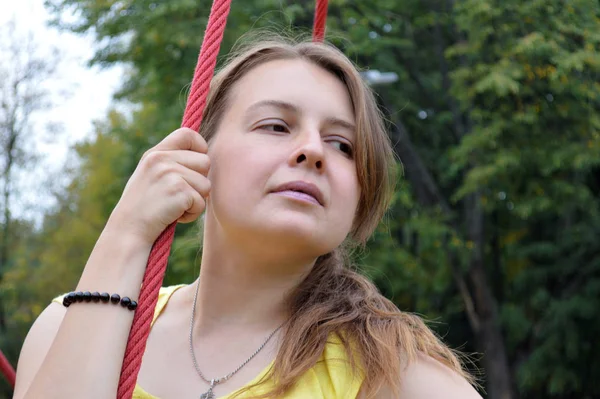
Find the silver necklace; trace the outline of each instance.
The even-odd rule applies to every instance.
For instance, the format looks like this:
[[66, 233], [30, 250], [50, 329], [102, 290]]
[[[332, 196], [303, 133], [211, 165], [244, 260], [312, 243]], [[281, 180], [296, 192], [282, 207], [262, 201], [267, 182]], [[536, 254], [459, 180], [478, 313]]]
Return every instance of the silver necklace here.
[[205, 377], [199, 368], [195, 355], [193, 347], [193, 329], [199, 285], [199, 279], [198, 282], [195, 293], [190, 324], [189, 341], [191, 357], [195, 368], [198, 374], [204, 382], [210, 384], [208, 391], [200, 395], [200, 399], [215, 399], [215, 394], [212, 392], [215, 386], [226, 381], [232, 377], [261, 351], [275, 334], [283, 325], [283, 324], [273, 331], [252, 355], [233, 371], [226, 375], [220, 378], [210, 379], [210, 380]]

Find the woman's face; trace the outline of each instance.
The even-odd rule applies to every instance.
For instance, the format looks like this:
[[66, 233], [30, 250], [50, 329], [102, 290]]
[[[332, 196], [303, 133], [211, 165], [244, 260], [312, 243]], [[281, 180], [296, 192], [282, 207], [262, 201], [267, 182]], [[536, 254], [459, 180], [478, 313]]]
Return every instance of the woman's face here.
[[275, 249], [294, 247], [310, 255], [319, 256], [332, 250], [343, 241], [351, 229], [360, 196], [360, 190], [353, 153], [356, 143], [353, 108], [346, 88], [343, 83], [324, 69], [303, 60], [278, 60], [266, 63], [251, 70], [232, 87], [228, 107], [225, 111], [218, 131], [210, 143], [209, 154], [211, 161], [210, 179], [212, 184], [208, 208], [209, 217], [213, 217], [226, 234]]

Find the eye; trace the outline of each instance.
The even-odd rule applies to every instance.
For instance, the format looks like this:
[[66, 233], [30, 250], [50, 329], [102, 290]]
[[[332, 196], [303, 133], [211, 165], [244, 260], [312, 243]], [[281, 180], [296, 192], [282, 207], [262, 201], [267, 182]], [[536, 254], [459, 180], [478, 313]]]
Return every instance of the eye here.
[[345, 141], [336, 139], [329, 142], [340, 151], [346, 154], [349, 158], [353, 158], [353, 148], [351, 144]]
[[282, 123], [275, 122], [271, 123], [267, 123], [259, 125], [257, 128], [263, 130], [270, 131], [278, 133], [284, 133], [289, 132], [289, 129], [286, 124]]

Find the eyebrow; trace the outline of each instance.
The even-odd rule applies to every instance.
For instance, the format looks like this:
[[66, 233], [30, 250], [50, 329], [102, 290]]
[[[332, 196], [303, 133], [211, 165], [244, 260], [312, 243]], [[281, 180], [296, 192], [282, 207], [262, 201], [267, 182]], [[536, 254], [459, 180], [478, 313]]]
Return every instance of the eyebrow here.
[[[291, 103], [279, 100], [263, 100], [253, 104], [248, 108], [247, 113], [249, 113], [257, 109], [264, 107], [273, 107], [300, 114], [301, 112], [300, 108], [295, 105]], [[355, 133], [356, 128], [354, 124], [343, 119], [335, 117], [329, 117], [325, 119], [327, 124], [332, 125], [336, 125], [340, 127], [345, 128]]]
[[336, 125], [343, 128], [347, 129], [354, 133], [355, 133], [356, 128], [354, 124], [345, 120], [339, 118], [333, 117], [328, 117], [330, 118], [326, 118], [326, 123], [332, 125]]
[[284, 101], [276, 100], [263, 100], [253, 104], [248, 108], [248, 112], [253, 111], [256, 109], [264, 107], [272, 107], [279, 108], [298, 113], [300, 113], [300, 109], [293, 104]]

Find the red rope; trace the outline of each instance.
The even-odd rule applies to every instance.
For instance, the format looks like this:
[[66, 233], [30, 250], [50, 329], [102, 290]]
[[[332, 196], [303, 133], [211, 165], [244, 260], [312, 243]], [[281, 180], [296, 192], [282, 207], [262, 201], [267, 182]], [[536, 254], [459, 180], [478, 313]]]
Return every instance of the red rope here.
[[[150, 254], [140, 293], [138, 306], [132, 324], [123, 361], [117, 395], [118, 399], [131, 399], [140, 368], [160, 288], [162, 284], [174, 235], [176, 223], [173, 223], [160, 235], [154, 244]], [[211, 10], [196, 68], [181, 127], [187, 127], [197, 131], [200, 125], [211, 78], [213, 74], [230, 7], [231, 0], [214, 0]]]
[[6, 378], [10, 385], [14, 388], [16, 376], [15, 370], [14, 369], [9, 362], [2, 352], [1, 350], [0, 353], [0, 371]]
[[[117, 394], [117, 399], [131, 399], [140, 368], [160, 288], [162, 284], [174, 235], [176, 222], [163, 231], [154, 244], [150, 254], [140, 293], [137, 309], [132, 324], [123, 361]], [[181, 127], [188, 127], [198, 132], [201, 122], [211, 79], [213, 75], [230, 7], [231, 0], [214, 0], [198, 60]], [[327, 0], [317, 0], [313, 36], [313, 41], [323, 41], [325, 30], [325, 24], [327, 13]]]
[[328, 6], [328, 0], [316, 0], [315, 13], [313, 29], [313, 41], [317, 42], [321, 42], [324, 40], [326, 23]]

